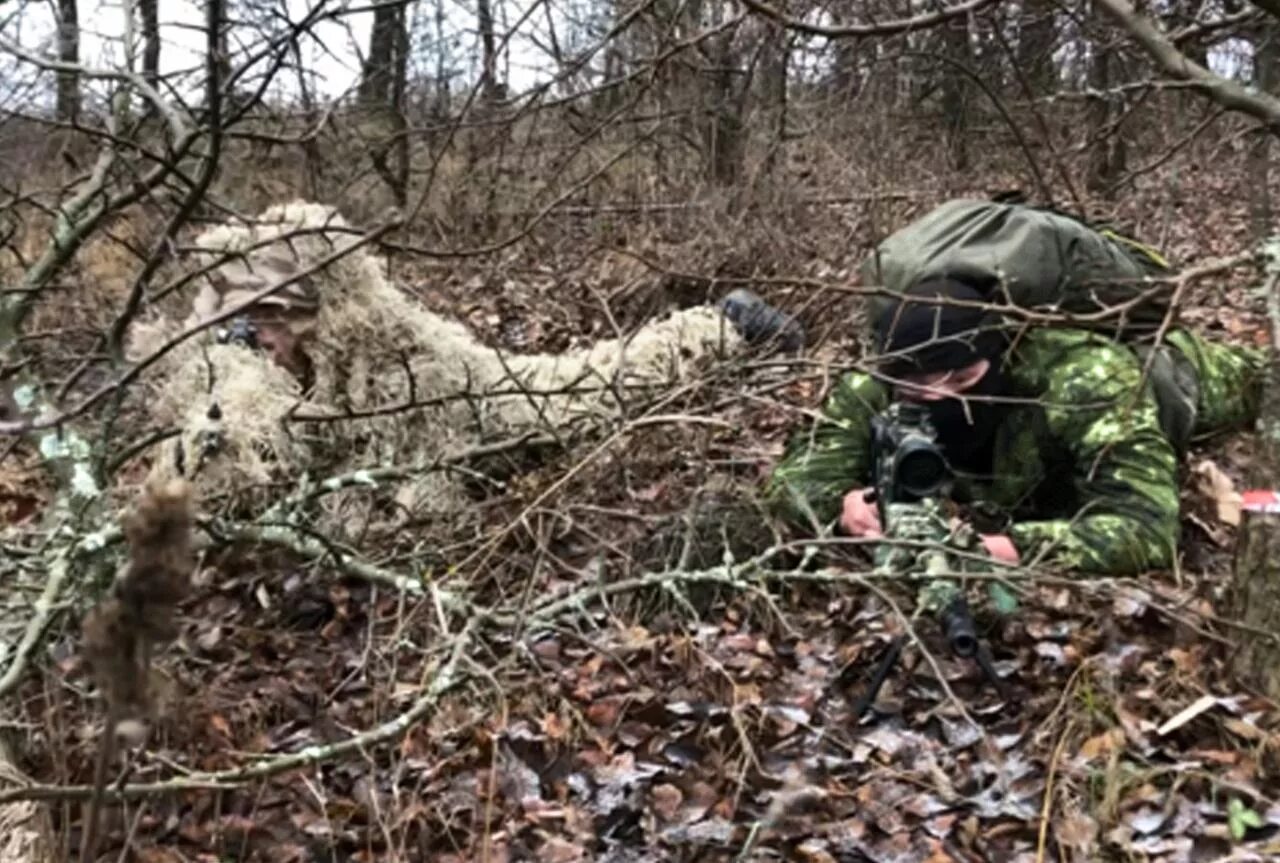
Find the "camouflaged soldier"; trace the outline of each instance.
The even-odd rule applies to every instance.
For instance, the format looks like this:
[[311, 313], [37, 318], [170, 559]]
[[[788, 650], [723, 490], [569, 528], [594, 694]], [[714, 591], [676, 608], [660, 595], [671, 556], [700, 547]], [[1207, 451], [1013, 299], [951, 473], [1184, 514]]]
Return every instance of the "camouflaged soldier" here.
[[1170, 330], [1163, 346], [1153, 349], [1117, 343], [1100, 334], [1074, 329], [1035, 328], [1007, 337], [999, 318], [983, 310], [980, 294], [960, 281], [933, 279], [920, 283], [874, 322], [881, 364], [876, 375], [853, 373], [841, 380], [825, 406], [823, 418], [811, 429], [795, 435], [769, 481], [770, 496], [790, 518], [805, 524], [836, 522], [837, 529], [854, 536], [879, 536], [878, 512], [868, 503], [870, 419], [896, 398], [925, 403], [957, 477], [951, 498], [970, 505], [989, 554], [1008, 563], [1039, 561], [1089, 572], [1123, 574], [1172, 565], [1179, 531], [1178, 460], [1192, 438], [1239, 426], [1255, 418], [1264, 356], [1258, 351], [1212, 344], [1183, 329]]

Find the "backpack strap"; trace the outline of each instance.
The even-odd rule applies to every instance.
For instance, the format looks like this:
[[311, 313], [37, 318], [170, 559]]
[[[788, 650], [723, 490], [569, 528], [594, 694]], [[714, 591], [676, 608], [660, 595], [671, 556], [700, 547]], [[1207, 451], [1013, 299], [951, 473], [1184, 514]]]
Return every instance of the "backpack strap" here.
[[1173, 269], [1168, 260], [1157, 250], [1153, 247], [1121, 234], [1109, 228], [1098, 228], [1098, 232], [1102, 235], [1123, 246], [1138, 257], [1142, 263], [1152, 264], [1161, 271], [1169, 271]]

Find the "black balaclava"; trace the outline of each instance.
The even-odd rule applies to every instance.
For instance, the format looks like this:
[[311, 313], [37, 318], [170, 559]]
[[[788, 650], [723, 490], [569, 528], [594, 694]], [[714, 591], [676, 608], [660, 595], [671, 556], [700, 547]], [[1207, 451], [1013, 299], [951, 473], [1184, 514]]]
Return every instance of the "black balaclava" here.
[[925, 402], [947, 458], [955, 469], [968, 472], [989, 471], [994, 433], [1003, 413], [1002, 405], [990, 399], [1004, 394], [1002, 356], [1006, 343], [999, 317], [981, 306], [985, 299], [972, 285], [954, 279], [933, 278], [922, 281], [904, 293], [906, 298], [888, 305], [875, 322], [876, 348], [882, 357], [880, 369], [892, 379], [907, 375], [961, 369], [983, 358], [991, 362], [988, 372], [972, 387], [959, 396]]

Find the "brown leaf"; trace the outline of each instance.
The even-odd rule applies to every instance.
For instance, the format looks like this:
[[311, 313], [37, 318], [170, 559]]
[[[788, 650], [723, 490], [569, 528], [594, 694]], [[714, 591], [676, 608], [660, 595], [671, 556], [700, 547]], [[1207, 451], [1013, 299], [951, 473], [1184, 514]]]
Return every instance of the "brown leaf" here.
[[695, 782], [688, 790], [687, 798], [683, 808], [683, 819], [687, 822], [695, 821], [703, 818], [719, 799], [718, 793], [714, 787], [705, 781], [700, 780]]
[[556, 660], [560, 658], [562, 646], [559, 640], [554, 638], [547, 638], [535, 642], [531, 647], [531, 651], [540, 658], [550, 660]]
[[620, 703], [614, 699], [599, 699], [592, 703], [585, 712], [589, 721], [598, 726], [612, 726], [617, 723], [620, 713]]
[[1087, 857], [1091, 856], [1095, 849], [1099, 831], [1098, 823], [1087, 814], [1077, 809], [1066, 814], [1061, 820], [1054, 824], [1054, 838], [1060, 843]]
[[547, 713], [540, 723], [543, 734], [550, 740], [561, 740], [567, 737], [570, 730], [570, 726], [559, 714], [553, 713]]
[[1187, 753], [1192, 757], [1227, 766], [1232, 766], [1241, 762], [1245, 758], [1241, 752], [1215, 749], [1196, 749]]
[[725, 648], [732, 651], [753, 652], [757, 644], [757, 638], [749, 633], [739, 633], [725, 636], [721, 641], [721, 645]]
[[660, 480], [642, 489], [636, 490], [631, 492], [631, 496], [634, 500], [651, 503], [657, 500], [666, 490], [668, 483], [664, 480]]
[[1129, 588], [1121, 588], [1116, 593], [1113, 600], [1112, 610], [1115, 615], [1125, 617], [1135, 617], [1144, 613], [1150, 601], [1150, 597], [1145, 591]]
[[836, 858], [823, 847], [825, 841], [810, 838], [797, 847], [796, 851], [799, 859], [808, 863], [837, 863]]
[[179, 863], [183, 858], [174, 851], [164, 848], [155, 847], [139, 848], [134, 847], [133, 852], [134, 859], [142, 863]]
[[209, 722], [215, 732], [221, 736], [227, 738], [232, 738], [232, 731], [229, 723], [226, 718], [221, 715], [215, 713], [210, 716]]
[[538, 859], [550, 863], [577, 863], [577, 860], [586, 860], [586, 851], [582, 850], [582, 846], [574, 844], [557, 836], [551, 836], [538, 850]]
[[1247, 740], [1258, 741], [1265, 740], [1267, 736], [1262, 730], [1252, 723], [1245, 720], [1233, 718], [1227, 718], [1223, 720], [1223, 725], [1234, 734]]
[[1086, 761], [1091, 761], [1114, 750], [1125, 742], [1125, 734], [1122, 728], [1114, 727], [1107, 731], [1086, 740], [1081, 746], [1079, 755]]

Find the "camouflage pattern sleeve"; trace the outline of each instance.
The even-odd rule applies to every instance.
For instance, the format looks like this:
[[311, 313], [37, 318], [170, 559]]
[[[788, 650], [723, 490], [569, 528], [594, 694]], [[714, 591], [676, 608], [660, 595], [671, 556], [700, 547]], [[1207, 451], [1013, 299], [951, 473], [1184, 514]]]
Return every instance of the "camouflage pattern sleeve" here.
[[871, 418], [889, 405], [889, 388], [865, 373], [852, 373], [841, 379], [824, 406], [822, 417], [809, 428], [796, 433], [789, 441], [783, 457], [772, 473], [765, 491], [773, 508], [790, 521], [812, 528], [815, 520], [821, 525], [828, 524], [839, 515], [843, 498], [847, 491], [870, 484], [870, 454]]
[[1010, 537], [1025, 562], [1044, 552], [1044, 560], [1085, 572], [1128, 574], [1172, 565], [1179, 531], [1176, 454], [1160, 426], [1156, 401], [1149, 387], [1142, 386], [1142, 369], [1132, 352], [1122, 347], [1096, 342], [1070, 352], [1046, 370], [1044, 405], [1050, 434], [1072, 458], [1076, 497], [1081, 509], [1070, 519], [1021, 522], [1010, 528]]
[[1194, 435], [1211, 434], [1237, 428], [1256, 420], [1260, 402], [1263, 374], [1265, 367], [1265, 354], [1261, 349], [1210, 342], [1187, 329], [1173, 329], [1165, 340], [1184, 355], [1193, 367], [1199, 390]]

